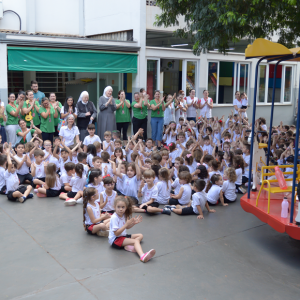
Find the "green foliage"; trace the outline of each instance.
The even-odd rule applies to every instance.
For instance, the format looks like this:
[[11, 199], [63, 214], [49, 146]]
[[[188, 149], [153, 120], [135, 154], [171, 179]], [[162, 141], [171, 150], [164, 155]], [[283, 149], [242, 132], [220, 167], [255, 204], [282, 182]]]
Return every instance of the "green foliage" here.
[[298, 45], [298, 37], [300, 34], [300, 25], [299, 0], [157, 0], [157, 4], [162, 9], [162, 13], [156, 19], [155, 25], [164, 27], [179, 25], [178, 17], [183, 16], [186, 23], [185, 27], [174, 32], [175, 36], [186, 38], [191, 38], [193, 44], [193, 51], [197, 55], [208, 50], [217, 48], [221, 53], [226, 53], [230, 42], [237, 42], [242, 39], [271, 38], [275, 33], [279, 35], [279, 42], [290, 48]]

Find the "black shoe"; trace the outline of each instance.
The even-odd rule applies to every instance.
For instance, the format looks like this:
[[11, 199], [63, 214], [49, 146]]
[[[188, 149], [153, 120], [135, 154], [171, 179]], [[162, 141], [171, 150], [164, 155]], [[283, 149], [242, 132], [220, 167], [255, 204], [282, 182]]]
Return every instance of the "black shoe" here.
[[162, 214], [172, 215], [171, 214], [171, 210], [170, 209], [164, 208], [162, 212]]

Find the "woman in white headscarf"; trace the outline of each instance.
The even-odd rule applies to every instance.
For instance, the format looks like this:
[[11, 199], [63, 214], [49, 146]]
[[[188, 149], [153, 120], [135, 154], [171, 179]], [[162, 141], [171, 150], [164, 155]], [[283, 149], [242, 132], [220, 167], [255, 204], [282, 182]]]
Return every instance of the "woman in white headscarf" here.
[[111, 131], [116, 130], [116, 121], [114, 112], [116, 111], [116, 105], [115, 101], [112, 96], [112, 94], [113, 90], [111, 86], [107, 86], [104, 90], [103, 97], [102, 95], [99, 99], [99, 105], [100, 111], [98, 115], [98, 129], [97, 133], [99, 136], [101, 140], [105, 140], [104, 137], [104, 132], [107, 131]]
[[89, 95], [87, 91], [83, 91], [80, 96], [79, 98], [76, 106], [77, 110], [77, 126], [79, 130], [80, 134], [80, 141], [84, 141], [84, 138], [88, 135], [87, 126], [90, 124], [95, 122], [97, 115], [97, 111], [93, 102], [89, 101]]

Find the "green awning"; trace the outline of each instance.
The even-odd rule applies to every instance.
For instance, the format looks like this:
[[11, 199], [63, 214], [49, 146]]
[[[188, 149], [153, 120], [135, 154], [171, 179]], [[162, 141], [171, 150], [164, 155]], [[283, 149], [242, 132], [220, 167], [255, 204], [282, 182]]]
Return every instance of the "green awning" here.
[[42, 48], [12, 47], [7, 47], [8, 51], [8, 69], [11, 70], [27, 71], [72, 72], [85, 72], [108, 73], [137, 73], [137, 53], [107, 52], [102, 51], [82, 50], [64, 49]]

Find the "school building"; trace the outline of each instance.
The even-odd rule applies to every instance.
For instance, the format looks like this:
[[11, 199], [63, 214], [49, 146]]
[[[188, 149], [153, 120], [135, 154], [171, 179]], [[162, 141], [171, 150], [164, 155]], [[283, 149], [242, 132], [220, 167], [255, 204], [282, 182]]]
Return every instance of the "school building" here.
[[[0, 86], [1, 100], [7, 103], [7, 92], [17, 92], [21, 89], [29, 89], [31, 80], [37, 80], [41, 91], [47, 96], [49, 92], [56, 92], [58, 100], [62, 102], [69, 94], [77, 100], [81, 91], [87, 90], [95, 106], [106, 85], [110, 85], [114, 88], [113, 96], [116, 97], [119, 89], [125, 89], [127, 99], [132, 100], [133, 93], [144, 87], [152, 98], [155, 88], [166, 94], [177, 92], [181, 89], [187, 92], [193, 87], [196, 91], [196, 97], [202, 97], [203, 89], [208, 89], [214, 101], [213, 116], [228, 116], [233, 108], [234, 93], [238, 90], [248, 93], [249, 102], [248, 117], [252, 116], [251, 108], [253, 103], [256, 59], [245, 60], [244, 50], [251, 41], [246, 40], [236, 44], [232, 44], [227, 55], [220, 54], [216, 49], [211, 49], [205, 54], [198, 56], [193, 55], [191, 41], [173, 37], [173, 30], [184, 27], [184, 17], [179, 18], [179, 27], [154, 27], [155, 16], [161, 12], [155, 1], [141, 0], [112, 0], [108, 1], [88, 0], [0, 0]], [[298, 62], [285, 62], [277, 68], [274, 121], [275, 126], [282, 120], [287, 124], [294, 123], [300, 72]], [[263, 62], [259, 70], [257, 102], [257, 116], [262, 116], [269, 120], [274, 70], [274, 63]]]

